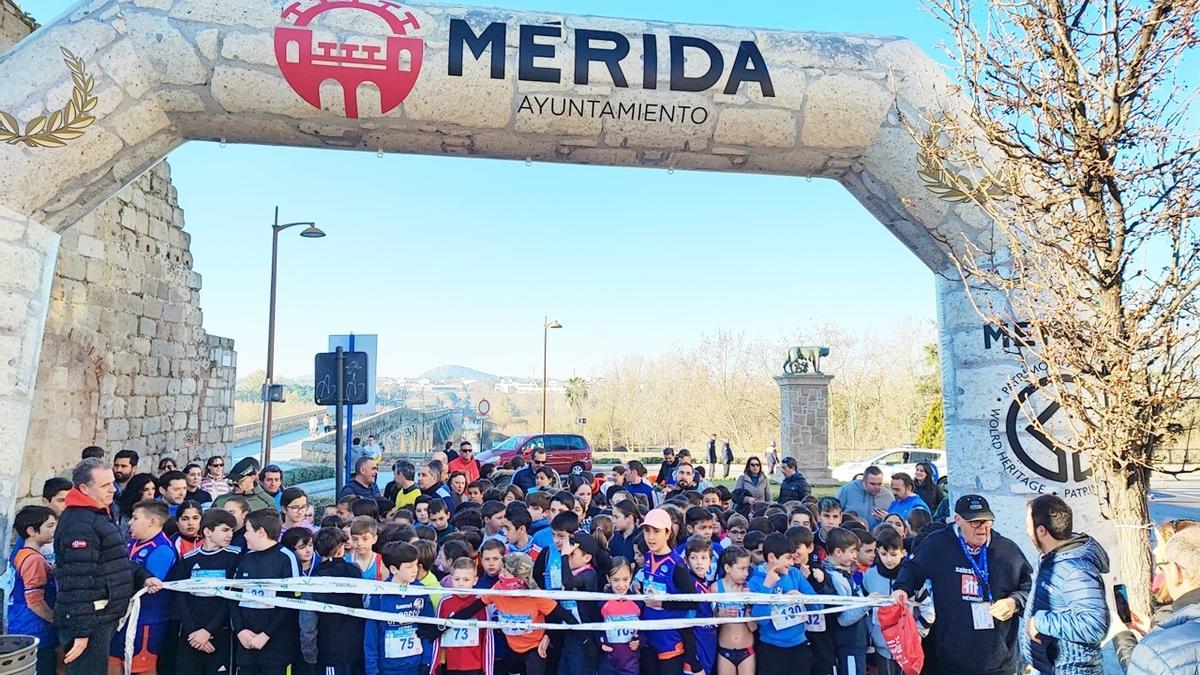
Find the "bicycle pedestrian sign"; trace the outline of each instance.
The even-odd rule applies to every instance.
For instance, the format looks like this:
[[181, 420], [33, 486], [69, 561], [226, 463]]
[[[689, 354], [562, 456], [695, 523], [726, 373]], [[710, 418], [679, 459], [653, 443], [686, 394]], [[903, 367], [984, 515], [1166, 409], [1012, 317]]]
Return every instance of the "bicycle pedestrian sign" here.
[[367, 352], [342, 352], [343, 361], [341, 386], [343, 395], [338, 397], [338, 352], [316, 353], [315, 362], [315, 383], [314, 392], [315, 404], [325, 406], [350, 405], [365, 405], [369, 399], [367, 378], [368, 366]]

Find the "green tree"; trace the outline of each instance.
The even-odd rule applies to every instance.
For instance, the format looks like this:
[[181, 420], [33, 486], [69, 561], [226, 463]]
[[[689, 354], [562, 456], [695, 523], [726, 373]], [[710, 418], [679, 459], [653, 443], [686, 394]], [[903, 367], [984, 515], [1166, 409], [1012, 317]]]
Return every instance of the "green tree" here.
[[237, 382], [235, 391], [235, 395], [238, 400], [247, 401], [262, 401], [262, 388], [266, 378], [265, 370], [260, 369], [251, 372]]
[[933, 401], [917, 435], [916, 446], [923, 448], [944, 448], [944, 428], [943, 405], [942, 399], [938, 397]]
[[937, 343], [929, 343], [924, 346], [924, 358], [929, 371], [918, 380], [917, 389], [919, 394], [932, 397], [928, 410], [923, 420], [915, 441], [918, 447], [927, 448], [944, 448], [944, 417], [940, 371], [940, 357]]
[[583, 411], [588, 399], [588, 394], [587, 383], [583, 378], [577, 377], [572, 377], [566, 382], [565, 398], [573, 413], [575, 418], [583, 417]]

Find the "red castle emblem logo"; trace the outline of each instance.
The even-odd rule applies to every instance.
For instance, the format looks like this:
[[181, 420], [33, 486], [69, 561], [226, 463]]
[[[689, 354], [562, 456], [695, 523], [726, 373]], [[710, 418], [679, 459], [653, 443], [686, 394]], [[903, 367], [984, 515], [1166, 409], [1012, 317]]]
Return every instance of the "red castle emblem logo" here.
[[[402, 103], [411, 91], [418, 77], [423, 59], [424, 43], [422, 39], [408, 36], [409, 29], [420, 30], [420, 25], [414, 14], [387, 0], [320, 0], [305, 9], [301, 8], [302, 2], [295, 2], [283, 9], [282, 18], [291, 21], [291, 25], [280, 25], [275, 32], [275, 51], [278, 65], [286, 80], [301, 98], [316, 108], [321, 108], [320, 89], [323, 82], [330, 80], [338, 82], [342, 88], [347, 118], [358, 118], [357, 92], [362, 84], [370, 82], [379, 89], [382, 113], [387, 113]], [[386, 38], [386, 46], [318, 41], [314, 47], [314, 33], [308, 24], [325, 12], [343, 9], [371, 12], [386, 22], [392, 34]]]

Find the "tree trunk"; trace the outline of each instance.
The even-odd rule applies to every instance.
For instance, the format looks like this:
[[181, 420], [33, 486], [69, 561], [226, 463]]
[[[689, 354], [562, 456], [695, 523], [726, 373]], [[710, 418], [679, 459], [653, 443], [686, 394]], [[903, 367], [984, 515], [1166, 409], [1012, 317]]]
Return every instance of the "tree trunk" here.
[[1148, 510], [1148, 472], [1136, 467], [1121, 470], [1102, 461], [1093, 465], [1097, 475], [1092, 476], [1097, 485], [1097, 495], [1100, 500], [1101, 512], [1109, 516], [1116, 528], [1117, 551], [1112, 552], [1114, 561], [1121, 574], [1120, 582], [1126, 585], [1132, 611], [1148, 619], [1152, 613], [1151, 596], [1151, 576], [1152, 564], [1147, 525], [1150, 521]]

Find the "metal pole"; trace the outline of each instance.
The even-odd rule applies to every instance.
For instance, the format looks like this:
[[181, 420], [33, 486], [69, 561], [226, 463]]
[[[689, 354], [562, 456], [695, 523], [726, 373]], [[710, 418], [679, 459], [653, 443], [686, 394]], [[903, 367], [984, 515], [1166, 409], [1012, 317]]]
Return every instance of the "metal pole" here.
[[339, 346], [335, 350], [337, 357], [337, 392], [335, 422], [335, 500], [346, 482], [346, 467], [345, 462], [346, 454], [343, 442], [344, 438], [343, 421], [344, 395], [344, 363], [345, 359], [343, 347]]
[[544, 337], [543, 342], [543, 376], [542, 399], [542, 420], [541, 431], [543, 435], [546, 433], [547, 421], [547, 394], [548, 378], [547, 374], [548, 360], [548, 351], [547, 347], [549, 323], [546, 315], [543, 324]]
[[[353, 475], [353, 463], [358, 460], [353, 456], [352, 447], [354, 415], [354, 406], [349, 404], [346, 408], [345, 458], [346, 468], [346, 475]], [[352, 352], [355, 351], [355, 341], [354, 334], [350, 332], [348, 342], [348, 351]]]
[[276, 295], [279, 225], [279, 210], [278, 205], [275, 209], [275, 220], [273, 225], [269, 315], [267, 357], [267, 362], [263, 393], [263, 406], [262, 455], [261, 467], [270, 464], [272, 413], [272, 403], [267, 395], [270, 387], [273, 383], [274, 353], [276, 313]]

